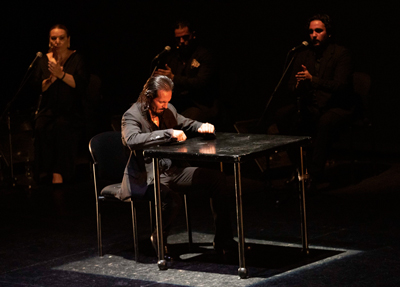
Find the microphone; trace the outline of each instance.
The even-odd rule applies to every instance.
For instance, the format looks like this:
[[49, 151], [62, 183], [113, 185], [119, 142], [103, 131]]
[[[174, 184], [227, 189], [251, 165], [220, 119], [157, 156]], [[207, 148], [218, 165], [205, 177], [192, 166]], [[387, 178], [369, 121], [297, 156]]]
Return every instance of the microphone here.
[[306, 41], [304, 41], [300, 44], [302, 45], [299, 45], [291, 49], [290, 52], [293, 52], [303, 47], [305, 47], [309, 45], [310, 44]]
[[164, 50], [155, 56], [152, 61], [153, 61], [157, 59], [163, 54], [170, 51], [171, 49], [171, 47], [169, 46], [165, 46]]
[[37, 58], [41, 58], [43, 56], [42, 51], [41, 53], [40, 51], [36, 53], [36, 56], [30, 65], [28, 69], [28, 70], [32, 68], [34, 64], [37, 59]]

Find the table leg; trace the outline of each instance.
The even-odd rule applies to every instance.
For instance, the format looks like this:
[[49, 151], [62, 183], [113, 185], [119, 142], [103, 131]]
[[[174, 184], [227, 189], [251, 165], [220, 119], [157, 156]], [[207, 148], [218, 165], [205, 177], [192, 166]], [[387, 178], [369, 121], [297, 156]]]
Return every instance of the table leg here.
[[165, 270], [168, 268], [167, 263], [164, 257], [163, 239], [162, 224], [162, 207], [161, 202], [160, 185], [159, 166], [159, 162], [157, 158], [153, 158], [154, 185], [155, 208], [156, 222], [157, 237], [158, 247], [157, 245], [158, 253], [157, 251], [158, 257], [158, 261], [157, 263], [160, 270]]
[[300, 154], [299, 185], [300, 205], [301, 223], [302, 245], [302, 252], [307, 254], [309, 253], [308, 244], [307, 227], [306, 214], [306, 210], [305, 189], [305, 177], [304, 170], [303, 153], [303, 149], [304, 148], [300, 147]]
[[241, 178], [240, 163], [234, 163], [234, 173], [235, 183], [236, 205], [237, 224], [238, 238], [239, 263], [238, 274], [241, 279], [248, 278], [248, 272], [245, 266], [245, 257], [244, 246], [245, 240], [244, 236], [243, 223], [242, 199]]

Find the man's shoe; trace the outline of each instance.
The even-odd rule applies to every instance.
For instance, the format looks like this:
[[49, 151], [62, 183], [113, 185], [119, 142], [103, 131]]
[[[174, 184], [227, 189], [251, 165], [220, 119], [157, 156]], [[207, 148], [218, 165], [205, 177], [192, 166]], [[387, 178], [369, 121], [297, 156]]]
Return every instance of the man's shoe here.
[[213, 244], [214, 250], [215, 250], [217, 254], [223, 255], [232, 254], [238, 253], [238, 242], [232, 239], [224, 241], [221, 242], [217, 241], [216, 243], [214, 240]]
[[298, 182], [298, 178], [297, 173], [292, 173], [292, 175], [290, 176], [291, 177], [285, 180], [285, 185], [291, 185]]

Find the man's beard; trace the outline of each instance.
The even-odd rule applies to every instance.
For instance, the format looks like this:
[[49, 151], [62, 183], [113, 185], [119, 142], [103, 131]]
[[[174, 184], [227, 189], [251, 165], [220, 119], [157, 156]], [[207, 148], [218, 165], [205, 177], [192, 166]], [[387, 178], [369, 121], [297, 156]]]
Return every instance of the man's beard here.
[[155, 111], [152, 107], [151, 109], [151, 113], [154, 115], [159, 117], [162, 116], [165, 110], [160, 110], [160, 112]]
[[188, 53], [189, 51], [188, 46], [182, 45], [183, 46], [179, 46], [178, 52], [180, 57], [183, 58], [187, 58], [189, 53]]
[[[323, 49], [327, 46], [328, 46], [329, 43], [329, 39], [326, 39], [322, 41], [316, 40], [312, 40], [311, 42], [314, 48], [317, 49]], [[319, 45], [315, 45], [318, 43], [319, 43]]]
[[188, 45], [182, 45], [178, 47], [178, 52], [180, 56], [182, 59], [186, 59], [190, 58], [194, 50], [194, 46], [192, 42], [193, 40], [190, 41]]

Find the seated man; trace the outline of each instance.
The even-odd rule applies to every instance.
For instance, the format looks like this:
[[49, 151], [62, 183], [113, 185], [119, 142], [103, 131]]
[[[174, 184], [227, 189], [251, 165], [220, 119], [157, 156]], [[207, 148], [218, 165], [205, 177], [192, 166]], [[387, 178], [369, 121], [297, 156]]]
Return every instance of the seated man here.
[[335, 44], [332, 38], [332, 25], [330, 16], [317, 14], [308, 20], [308, 31], [310, 39], [310, 45], [298, 53], [293, 63], [292, 74], [289, 81], [289, 87], [293, 101], [298, 103], [281, 108], [277, 113], [277, 121], [279, 130], [283, 133], [290, 134], [300, 134], [311, 135], [313, 139], [312, 149], [307, 153], [308, 159], [308, 171], [314, 183], [323, 180], [325, 164], [327, 160], [330, 147], [335, 137], [344, 125], [350, 121], [354, 110], [355, 100], [352, 88], [353, 62], [350, 52], [342, 46]]
[[[142, 150], [146, 147], [179, 141], [185, 141], [189, 134], [200, 134], [214, 133], [214, 125], [207, 123], [203, 123], [195, 121], [178, 114], [175, 108], [169, 103], [172, 95], [173, 83], [171, 79], [166, 76], [156, 76], [149, 79], [145, 85], [137, 101], [125, 113], [122, 118], [122, 140], [125, 145], [136, 152], [131, 155], [135, 160], [129, 160], [123, 177], [121, 197], [122, 200], [131, 196], [143, 197], [151, 200], [155, 199], [153, 189], [148, 189], [147, 186], [153, 184], [153, 167], [151, 158], [144, 158]], [[218, 171], [195, 167], [182, 166], [182, 162], [175, 162], [167, 158], [163, 158], [159, 160], [160, 171], [161, 195], [163, 214], [163, 231], [165, 242], [182, 201], [178, 193], [191, 192], [196, 189], [200, 189], [210, 197], [215, 226], [214, 249], [220, 253], [237, 250], [237, 244], [233, 239], [229, 211], [225, 202], [229, 195], [228, 194], [225, 175]], [[153, 247], [157, 248], [155, 230], [151, 237]]]

